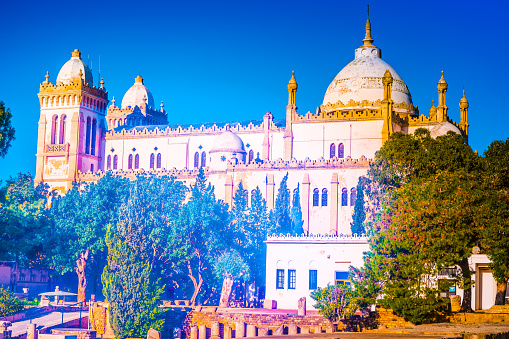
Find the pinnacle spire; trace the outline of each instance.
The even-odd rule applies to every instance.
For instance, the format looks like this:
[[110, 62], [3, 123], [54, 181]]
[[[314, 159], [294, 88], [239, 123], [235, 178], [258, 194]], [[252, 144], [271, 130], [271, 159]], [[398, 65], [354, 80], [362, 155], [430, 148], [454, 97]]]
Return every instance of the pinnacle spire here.
[[373, 42], [374, 41], [371, 36], [371, 26], [369, 16], [369, 6], [368, 4], [367, 14], [367, 18], [365, 30], [365, 38], [363, 39], [364, 45], [365, 46], [373, 47]]

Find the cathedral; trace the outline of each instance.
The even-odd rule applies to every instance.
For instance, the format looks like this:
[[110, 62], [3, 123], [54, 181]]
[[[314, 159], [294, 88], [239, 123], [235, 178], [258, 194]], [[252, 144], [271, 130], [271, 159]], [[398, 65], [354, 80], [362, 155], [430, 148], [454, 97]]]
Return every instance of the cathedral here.
[[[153, 172], [163, 175], [170, 175], [190, 185], [202, 166], [208, 179], [215, 187], [216, 197], [225, 201], [231, 207], [235, 189], [241, 181], [250, 194], [258, 186], [265, 198], [269, 209], [273, 209], [279, 183], [288, 172], [288, 188], [294, 191], [299, 185], [305, 236], [301, 239], [269, 237], [267, 257], [267, 296], [276, 299], [284, 291], [291, 294], [297, 283], [311, 289], [311, 282], [323, 286], [332, 281], [341, 281], [350, 264], [362, 264], [362, 251], [368, 249], [365, 237], [351, 234], [350, 226], [359, 177], [365, 174], [375, 153], [394, 132], [412, 133], [418, 128], [429, 129], [433, 138], [451, 131], [462, 135], [468, 142], [467, 103], [464, 93], [459, 105], [461, 120], [457, 124], [449, 118], [446, 102], [447, 83], [443, 73], [438, 82], [438, 101], [433, 103], [427, 115], [421, 114], [413, 103], [409, 88], [395, 70], [382, 59], [381, 49], [373, 44], [370, 22], [367, 18], [363, 44], [355, 50], [354, 59], [337, 74], [326, 90], [323, 101], [315, 112], [298, 113], [296, 104], [297, 80], [293, 73], [287, 86], [288, 98], [284, 119], [277, 119], [268, 111], [257, 121], [237, 121], [224, 124], [206, 123], [199, 125], [170, 125], [162, 102], [158, 105], [140, 75], [136, 77], [133, 85], [124, 95], [121, 102], [109, 98], [102, 79], [99, 87], [93, 86], [92, 72], [82, 59], [80, 51], [74, 50], [70, 59], [62, 66], [53, 84], [48, 73], [38, 92], [41, 112], [39, 122], [35, 181], [47, 183], [51, 188], [63, 194], [77, 181], [93, 182], [109, 171], [131, 178], [140, 172]], [[343, 250], [320, 250], [301, 256], [308, 274], [294, 275], [301, 264], [287, 260], [268, 260], [273, 250], [282, 243], [302, 244], [304, 238], [313, 246], [320, 243], [322, 249], [332, 244], [343, 244]], [[328, 267], [334, 273], [320, 274], [321, 267]], [[325, 257], [310, 260], [316, 252]], [[344, 258], [351, 254], [355, 259]]]

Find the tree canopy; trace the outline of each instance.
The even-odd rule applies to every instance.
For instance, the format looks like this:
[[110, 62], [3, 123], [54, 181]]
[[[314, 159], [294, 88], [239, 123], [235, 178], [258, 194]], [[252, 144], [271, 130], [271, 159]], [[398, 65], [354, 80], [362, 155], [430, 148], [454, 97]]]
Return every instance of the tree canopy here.
[[11, 113], [9, 108], [6, 108], [4, 102], [0, 100], [0, 157], [4, 158], [7, 153], [12, 141], [15, 140], [15, 130], [13, 126], [11, 121], [12, 117], [12, 113]]

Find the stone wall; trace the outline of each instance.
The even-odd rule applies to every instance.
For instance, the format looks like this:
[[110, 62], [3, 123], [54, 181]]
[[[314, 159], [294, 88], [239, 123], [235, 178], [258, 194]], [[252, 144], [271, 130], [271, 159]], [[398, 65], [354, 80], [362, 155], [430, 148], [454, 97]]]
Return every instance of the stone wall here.
[[376, 321], [379, 328], [405, 327], [412, 326], [414, 325], [410, 322], [406, 321], [404, 318], [394, 314], [393, 310], [377, 307], [376, 312]]

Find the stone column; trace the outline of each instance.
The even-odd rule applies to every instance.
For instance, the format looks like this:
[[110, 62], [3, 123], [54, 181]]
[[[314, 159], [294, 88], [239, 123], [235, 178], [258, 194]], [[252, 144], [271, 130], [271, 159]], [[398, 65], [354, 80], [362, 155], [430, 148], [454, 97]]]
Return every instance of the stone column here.
[[241, 321], [235, 323], [235, 338], [241, 338], [245, 337], [245, 323]]
[[225, 203], [227, 203], [229, 207], [229, 210], [231, 210], [233, 205], [233, 180], [232, 175], [228, 175], [225, 182]]
[[192, 327], [191, 325], [190, 332], [190, 339], [198, 339], [198, 327], [194, 325]]
[[232, 328], [228, 325], [224, 325], [224, 331], [223, 338], [226, 339], [232, 339]]
[[306, 314], [306, 297], [303, 297], [298, 300], [298, 315], [303, 316], [307, 315]]
[[209, 339], [220, 339], [220, 325], [218, 321], [215, 321], [211, 323], [211, 338]]
[[333, 235], [337, 235], [338, 231], [338, 183], [339, 185], [338, 178], [338, 174], [333, 172], [331, 181], [330, 198], [330, 229], [329, 234]]
[[310, 185], [309, 174], [305, 172], [302, 184], [301, 202], [302, 216], [304, 222], [303, 225], [303, 230], [305, 235], [309, 235], [310, 230], [309, 229], [309, 208], [310, 204], [309, 200], [310, 196]]
[[301, 329], [301, 334], [309, 334], [310, 332], [310, 331], [309, 327], [304, 327], [302, 328]]
[[268, 332], [269, 332], [268, 328], [258, 328], [258, 336], [262, 337], [263, 336], [268, 336]]
[[270, 160], [270, 136], [269, 131], [272, 123], [273, 117], [273, 115], [269, 112], [268, 112], [264, 115], [263, 120], [264, 138], [262, 146], [262, 158], [265, 162]]
[[322, 329], [321, 326], [315, 326], [314, 331], [315, 334], [320, 333], [322, 333]]
[[199, 325], [199, 331], [198, 329], [199, 339], [206, 339], [207, 335], [207, 330], [206, 325]]
[[28, 325], [27, 323], [27, 339], [36, 339], [38, 338], [38, 334], [36, 330], [36, 327], [37, 325], [33, 323], [29, 323]]
[[266, 181], [266, 196], [267, 206], [268, 210], [273, 210], [274, 208], [274, 194], [275, 190], [274, 175], [272, 174], [267, 174]]

